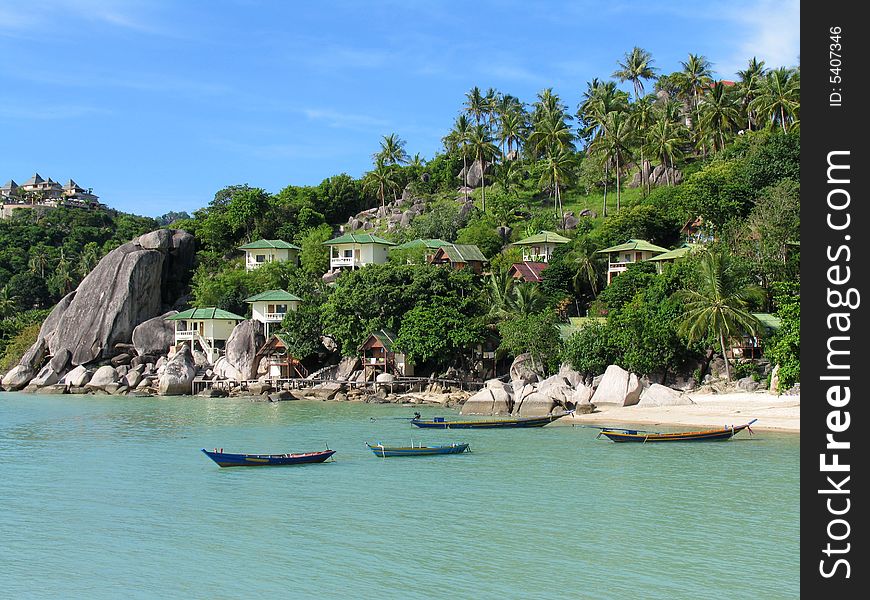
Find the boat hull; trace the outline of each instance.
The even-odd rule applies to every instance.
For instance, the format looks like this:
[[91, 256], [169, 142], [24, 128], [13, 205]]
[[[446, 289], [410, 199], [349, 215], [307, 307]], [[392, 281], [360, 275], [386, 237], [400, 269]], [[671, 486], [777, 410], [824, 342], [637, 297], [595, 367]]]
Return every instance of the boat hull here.
[[525, 417], [510, 419], [482, 420], [476, 421], [452, 421], [426, 420], [412, 419], [411, 423], [420, 428], [451, 429], [479, 429], [512, 428], [541, 427], [550, 423], [564, 416], [564, 415], [548, 415], [544, 417]]
[[738, 427], [689, 432], [671, 433], [649, 433], [628, 431], [602, 430], [600, 434], [615, 442], [642, 443], [673, 442], [691, 442], [724, 441], [728, 440], [748, 426], [743, 425]]
[[235, 454], [211, 451], [202, 448], [203, 453], [221, 467], [246, 467], [269, 466], [282, 466], [317, 463], [322, 463], [336, 453], [332, 450], [308, 453], [263, 455], [255, 454]]
[[458, 454], [469, 451], [469, 444], [456, 444], [427, 447], [396, 447], [366, 444], [376, 456], [383, 457], [420, 456]]

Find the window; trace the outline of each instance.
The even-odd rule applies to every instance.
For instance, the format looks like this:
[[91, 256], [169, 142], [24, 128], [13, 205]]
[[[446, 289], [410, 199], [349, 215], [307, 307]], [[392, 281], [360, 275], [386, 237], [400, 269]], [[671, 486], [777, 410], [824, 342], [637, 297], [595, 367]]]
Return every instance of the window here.
[[279, 304], [275, 306], [275, 310], [274, 312], [279, 314], [283, 314], [287, 312], [287, 305], [285, 304]]
[[352, 258], [353, 256], [353, 250], [351, 249], [347, 249], [343, 250], [343, 256], [346, 258]]
[[261, 254], [259, 254], [255, 256], [255, 261], [258, 263], [264, 263], [266, 259], [266, 256]]

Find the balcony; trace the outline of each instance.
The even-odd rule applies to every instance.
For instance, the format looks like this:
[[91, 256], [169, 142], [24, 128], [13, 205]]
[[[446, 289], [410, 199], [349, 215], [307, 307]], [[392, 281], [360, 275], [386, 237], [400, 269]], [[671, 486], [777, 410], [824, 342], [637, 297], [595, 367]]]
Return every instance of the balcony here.
[[283, 321], [284, 317], [285, 317], [286, 313], [264, 313], [264, 317], [267, 322], [278, 322]]
[[545, 253], [535, 253], [523, 251], [523, 262], [541, 262], [548, 263], [550, 255]]
[[175, 337], [176, 341], [181, 340], [190, 340], [194, 339], [197, 335], [197, 330], [190, 330], [178, 331], [178, 329], [175, 333]]
[[608, 270], [611, 272], [621, 272], [626, 271], [629, 265], [634, 264], [634, 261], [629, 262], [621, 261], [619, 262], [609, 262], [609, 266]]
[[353, 257], [336, 257], [334, 256], [330, 258], [330, 268], [336, 268], [347, 267], [356, 268], [360, 267], [362, 263], [358, 260]]

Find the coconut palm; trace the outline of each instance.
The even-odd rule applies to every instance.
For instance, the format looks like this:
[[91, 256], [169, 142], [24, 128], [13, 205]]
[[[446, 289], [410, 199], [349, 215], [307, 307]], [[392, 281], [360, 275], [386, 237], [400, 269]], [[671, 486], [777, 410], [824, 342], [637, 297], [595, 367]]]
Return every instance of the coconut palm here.
[[593, 296], [597, 296], [599, 290], [601, 257], [589, 243], [584, 243], [578, 245], [570, 251], [566, 259], [566, 264], [570, 265], [574, 271], [572, 282], [575, 291], [579, 293], [581, 291], [583, 284], [588, 285], [592, 292]]
[[541, 175], [539, 182], [542, 186], [551, 190], [557, 219], [562, 223], [564, 218], [561, 195], [561, 187], [571, 179], [576, 165], [575, 153], [567, 147], [556, 147], [547, 153], [540, 163]]
[[650, 52], [638, 47], [634, 47], [631, 51], [625, 54], [623, 60], [618, 62], [620, 69], [614, 72], [612, 76], [618, 78], [620, 82], [631, 81], [634, 87], [634, 97], [636, 101], [641, 98], [644, 90], [643, 80], [655, 79], [656, 68], [651, 66], [654, 61]]
[[737, 128], [740, 115], [738, 101], [725, 85], [720, 81], [710, 87], [704, 95], [700, 109], [700, 126], [713, 136], [714, 144], [718, 140], [720, 150], [724, 149], [726, 133], [730, 133]]
[[88, 242], [83, 248], [80, 254], [76, 268], [77, 273], [83, 278], [87, 276], [92, 271], [99, 261], [99, 257], [97, 244], [93, 242]]
[[674, 160], [682, 155], [681, 147], [686, 141], [687, 133], [684, 127], [678, 123], [662, 118], [655, 122], [646, 134], [644, 148], [648, 155], [658, 160], [665, 169], [668, 186], [672, 185], [670, 173], [674, 166]]
[[469, 154], [469, 141], [472, 126], [466, 115], [462, 114], [457, 119], [452, 130], [443, 140], [446, 149], [448, 153], [458, 151], [462, 157], [463, 165], [463, 175], [464, 179], [463, 184], [465, 201], [468, 201], [467, 159]]
[[629, 116], [623, 112], [613, 111], [606, 115], [603, 124], [601, 135], [590, 144], [589, 148], [591, 152], [604, 154], [606, 162], [614, 166], [616, 178], [617, 212], [620, 212], [621, 192], [621, 172], [632, 158], [632, 147], [634, 140], [634, 131]]
[[468, 139], [469, 149], [476, 162], [479, 163], [481, 172], [481, 197], [482, 201], [481, 206], [482, 211], [486, 212], [486, 183], [485, 176], [487, 163], [493, 161], [499, 154], [499, 148], [493, 144], [492, 138], [484, 125], [477, 125], [471, 131]]
[[778, 123], [784, 133], [788, 130], [789, 124], [795, 125], [799, 119], [800, 97], [800, 78], [797, 71], [786, 68], [780, 68], [770, 71], [762, 80], [758, 96], [750, 104], [750, 108], [755, 110], [761, 120], [766, 120], [774, 128]]
[[381, 159], [386, 165], [403, 164], [408, 162], [408, 155], [405, 149], [406, 142], [400, 138], [394, 133], [384, 136], [380, 143], [380, 151], [372, 157], [376, 160]]
[[424, 158], [422, 157], [420, 153], [415, 153], [415, 155], [408, 160], [408, 166], [416, 168], [421, 168], [425, 167], [426, 162]]
[[699, 263], [700, 275], [697, 288], [680, 290], [674, 295], [686, 305], [683, 319], [677, 330], [692, 343], [712, 337], [718, 340], [725, 361], [726, 377], [730, 382], [730, 367], [727, 355], [730, 341], [744, 334], [756, 335], [760, 327], [758, 319], [748, 311], [748, 303], [753, 300], [760, 300], [764, 297], [761, 288], [753, 284], [744, 286], [736, 285], [729, 272], [728, 255], [716, 252], [705, 252]]
[[40, 243], [30, 248], [29, 255], [28, 265], [32, 273], [39, 273], [41, 278], [45, 278], [45, 270], [49, 263], [50, 258], [49, 249], [44, 244]]
[[489, 320], [498, 322], [503, 319], [509, 312], [510, 301], [515, 283], [514, 278], [509, 275], [507, 271], [491, 273], [486, 281], [485, 292], [487, 302]]
[[[638, 138], [642, 141], [644, 135], [656, 120], [655, 101], [655, 95], [650, 95], [640, 98], [631, 105], [630, 116], [633, 128], [639, 133]], [[643, 143], [639, 145], [640, 153], [640, 171], [642, 178], [642, 188], [648, 194], [650, 190], [649, 173], [645, 171], [646, 158]]]
[[7, 284], [0, 289], [0, 319], [7, 318], [13, 314], [17, 305], [17, 300], [10, 291]]
[[678, 80], [684, 96], [689, 100], [691, 108], [691, 112], [694, 124], [697, 124], [697, 113], [700, 101], [702, 91], [709, 85], [712, 76], [711, 63], [703, 56], [696, 55], [690, 53], [686, 62], [681, 62], [683, 69], [679, 74]]
[[513, 150], [519, 150], [520, 145], [523, 135], [524, 124], [521, 115], [516, 113], [507, 113], [500, 116], [499, 140], [502, 145], [502, 152], [505, 158], [514, 157]]
[[396, 174], [394, 166], [386, 164], [382, 157], [377, 157], [375, 164], [375, 168], [367, 174], [364, 180], [364, 187], [368, 189], [374, 188], [381, 203], [382, 212], [385, 214], [385, 197], [388, 190], [393, 189], [395, 192], [398, 188], [398, 184], [395, 178]]
[[573, 140], [574, 136], [570, 126], [566, 122], [565, 116], [558, 113], [553, 113], [539, 119], [535, 124], [529, 138], [529, 144], [532, 148], [536, 157], [564, 149], [574, 149]]
[[738, 85], [738, 92], [740, 96], [741, 107], [745, 114], [748, 128], [751, 131], [756, 120], [755, 111], [750, 108], [752, 101], [759, 95], [761, 87], [761, 83], [767, 71], [764, 67], [765, 61], [758, 61], [756, 57], [749, 59], [747, 69], [738, 71], [739, 80]]
[[488, 110], [488, 101], [478, 86], [474, 86], [470, 91], [466, 93], [465, 112], [475, 118], [477, 124], [481, 124], [482, 119]]
[[549, 301], [539, 285], [531, 282], [521, 282], [513, 285], [512, 293], [508, 297], [507, 308], [508, 312], [515, 316], [528, 316], [541, 313], [548, 307]]

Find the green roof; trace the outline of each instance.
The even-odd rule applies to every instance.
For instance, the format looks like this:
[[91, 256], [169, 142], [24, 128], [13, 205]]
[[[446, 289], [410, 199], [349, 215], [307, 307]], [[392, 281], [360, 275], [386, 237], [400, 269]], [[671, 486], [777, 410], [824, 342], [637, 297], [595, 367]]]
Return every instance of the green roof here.
[[[388, 352], [393, 352], [393, 345], [397, 337], [397, 334], [391, 330], [385, 329], [381, 329], [371, 333], [366, 339], [373, 336], [377, 338], [383, 345]], [[364, 344], [365, 346], [365, 340], [360, 347], [361, 349]]]
[[207, 308], [192, 308], [172, 316], [165, 318], [168, 320], [208, 320], [212, 319], [223, 320], [236, 320], [240, 321], [245, 320], [245, 317], [240, 316], [228, 311], [212, 307]]
[[650, 243], [644, 240], [630, 239], [625, 243], [600, 250], [596, 253], [608, 253], [624, 251], [645, 251], [661, 253], [668, 252], [668, 249]]
[[416, 249], [420, 248], [435, 249], [448, 245], [450, 243], [440, 239], [416, 239], [397, 246], [395, 249]]
[[352, 234], [348, 233], [334, 239], [323, 242], [323, 245], [354, 244], [377, 244], [382, 245], [395, 246], [395, 243], [371, 234]]
[[448, 244], [440, 248], [447, 255], [451, 262], [462, 263], [466, 263], [472, 261], [487, 262], [487, 260], [480, 250], [476, 245], [464, 245]]
[[541, 232], [513, 243], [513, 245], [532, 245], [546, 243], [559, 244], [570, 243], [570, 239], [550, 231], [541, 231]]
[[243, 250], [266, 249], [289, 249], [300, 250], [300, 247], [282, 240], [271, 240], [261, 239], [238, 247]]
[[649, 261], [663, 261], [674, 260], [684, 256], [696, 248], [698, 244], [684, 244], [683, 246], [658, 255], [649, 259]]
[[259, 301], [302, 301], [301, 298], [283, 290], [269, 290], [245, 299], [246, 304]]
[[752, 315], [758, 319], [766, 330], [771, 333], [778, 331], [781, 326], [781, 319], [778, 317], [769, 313], [752, 313]]

